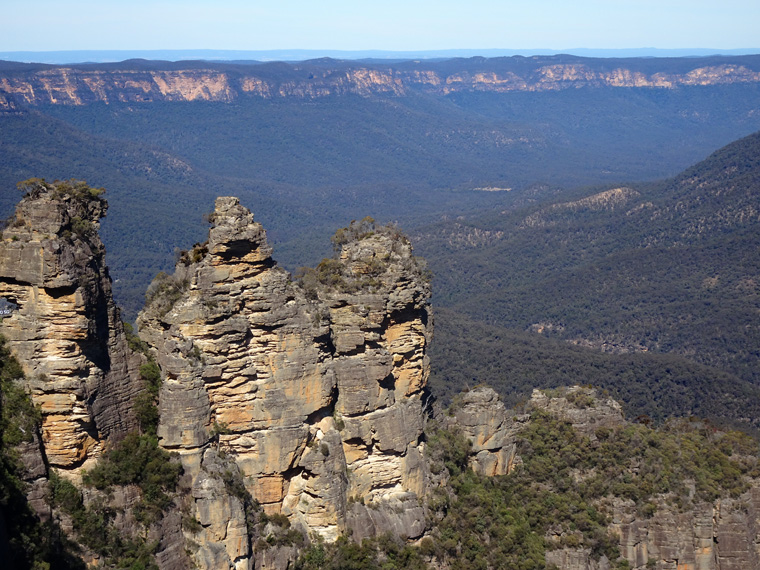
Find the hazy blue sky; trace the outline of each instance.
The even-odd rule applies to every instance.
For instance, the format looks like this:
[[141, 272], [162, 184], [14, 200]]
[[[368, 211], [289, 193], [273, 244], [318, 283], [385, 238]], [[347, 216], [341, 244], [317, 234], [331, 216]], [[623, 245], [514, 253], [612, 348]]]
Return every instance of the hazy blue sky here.
[[0, 51], [16, 51], [133, 49], [223, 49], [246, 50], [287, 49], [341, 49], [428, 50], [454, 48], [632, 48], [636, 47], [683, 48], [707, 47], [724, 49], [760, 46], [760, 0], [646, 0], [628, 1], [606, 0], [467, 0], [383, 0], [372, 2], [357, 0], [262, 1], [250, 0], [94, 0], [3, 0], [0, 15]]

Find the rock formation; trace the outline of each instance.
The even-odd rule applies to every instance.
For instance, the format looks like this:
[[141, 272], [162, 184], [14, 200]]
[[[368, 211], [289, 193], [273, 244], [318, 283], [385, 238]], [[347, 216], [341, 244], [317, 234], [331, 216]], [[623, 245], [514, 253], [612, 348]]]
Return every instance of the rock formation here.
[[[392, 227], [376, 228], [371, 218], [354, 223], [335, 234], [336, 256], [303, 273], [297, 282], [273, 262], [264, 230], [236, 198], [217, 198], [208, 241], [182, 253], [173, 275], [160, 274], [149, 289], [146, 306], [138, 320], [140, 335], [162, 371], [157, 434], [161, 447], [179, 454], [185, 474], [166, 511], [149, 523], [138, 523], [135, 515], [142, 491], [134, 484], [85, 492], [84, 503], [105, 505], [116, 514], [111, 523], [118, 533], [155, 542], [154, 558], [162, 570], [186, 568], [285, 569], [298, 554], [298, 544], [308, 532], [331, 542], [344, 533], [358, 540], [388, 532], [403, 539], [417, 539], [429, 530], [426, 503], [431, 486], [446, 486], [447, 474], [430, 475], [424, 455], [431, 319], [429, 279], [407, 240]], [[42, 411], [41, 442], [34, 438], [18, 448], [25, 461], [28, 501], [42, 518], [50, 518], [48, 465], [76, 480], [82, 466], [90, 467], [103, 448], [139, 427], [133, 405], [145, 388], [137, 370], [144, 358], [131, 352], [112, 295], [97, 227], [107, 208], [98, 191], [82, 183], [32, 181], [0, 241], [0, 332], [24, 369], [32, 398]], [[748, 476], [731, 498], [688, 502], [686, 509], [664, 494], [649, 496], [646, 515], [634, 500], [606, 494], [594, 504], [609, 515], [608, 530], [619, 539], [620, 554], [635, 570], [728, 570], [760, 567], [760, 482]], [[507, 410], [491, 388], [478, 387], [457, 397], [442, 426], [462, 431], [472, 443], [469, 464], [487, 477], [507, 474], [520, 463], [520, 435], [541, 413], [568, 422], [593, 448], [625, 424], [620, 404], [590, 388], [575, 387], [535, 392], [522, 411]], [[559, 525], [547, 539], [546, 563], [565, 570], [602, 570], [612, 567], [606, 558], [595, 559], [588, 549], [567, 547], [567, 529]], [[71, 518], [55, 515], [64, 531], [75, 535]]]
[[495, 391], [491, 387], [481, 386], [458, 395], [449, 410], [450, 415], [445, 418], [445, 424], [449, 429], [458, 427], [472, 443], [471, 456], [469, 462], [471, 468], [478, 473], [488, 476], [504, 475], [511, 471], [517, 459], [517, 434], [529, 417], [525, 414], [517, 415], [509, 414]]
[[247, 65], [182, 62], [168, 69], [160, 62], [151, 67], [125, 62], [118, 67], [26, 66], [24, 70], [11, 69], [0, 72], [0, 111], [14, 111], [16, 105], [83, 105], [95, 103], [142, 103], [160, 101], [212, 101], [228, 103], [242, 97], [311, 99], [343, 95], [376, 96], [405, 96], [415, 92], [444, 95], [465, 92], [489, 92], [493, 93], [558, 91], [566, 89], [615, 87], [673, 89], [683, 86], [702, 86], [760, 82], [756, 56], [709, 58], [684, 58], [675, 65], [672, 59], [658, 68], [635, 60], [614, 60], [559, 56], [536, 56], [531, 58], [471, 58], [454, 67], [448, 62], [410, 62], [399, 65], [335, 62], [333, 66], [281, 63]]
[[[599, 506], [609, 513], [609, 530], [619, 538], [620, 553], [632, 569], [683, 570], [726, 570], [760, 568], [760, 482], [754, 478], [749, 489], [738, 497], [718, 499], [713, 502], [699, 502], [688, 508], [678, 508], [662, 496], [652, 498], [652, 516], [644, 517], [631, 499], [609, 497]], [[532, 414], [538, 411], [568, 422], [577, 431], [593, 440], [597, 431], [626, 424], [619, 403], [593, 389], [575, 386], [543, 391], [535, 389], [525, 408], [525, 413], [508, 412], [491, 388], [480, 387], [461, 394], [454, 402], [447, 423], [450, 427], [458, 426], [473, 443], [470, 462], [473, 469], [487, 475], [497, 475], [508, 471], [509, 467], [522, 461], [516, 453], [521, 430], [528, 426]], [[615, 566], [605, 558], [594, 559], [587, 548], [559, 548], [546, 551], [546, 562], [563, 570], [607, 570]]]
[[42, 437], [47, 459], [52, 466], [64, 469], [76, 469], [89, 459], [97, 457], [106, 438], [122, 435], [137, 426], [130, 404], [142, 387], [138, 372], [139, 359], [131, 358], [119, 313], [112, 299], [110, 278], [105, 263], [103, 245], [97, 233], [100, 218], [106, 214], [106, 202], [99, 196], [101, 191], [76, 181], [49, 183], [31, 179], [24, 187], [27, 192], [3, 231], [0, 247], [0, 295], [7, 303], [0, 325], [0, 333], [7, 338], [9, 348], [22, 364], [33, 400], [42, 411]]
[[[620, 554], [629, 564], [629, 568], [636, 570], [654, 569], [661, 570], [740, 570], [760, 568], [758, 533], [760, 521], [760, 488], [755, 484], [750, 491], [736, 499], [719, 500], [714, 503], [703, 503], [685, 511], [679, 511], [659, 500], [657, 512], [650, 518], [642, 518], [630, 501], [614, 500], [611, 528], [619, 537]], [[547, 564], [553, 564], [562, 570], [605, 570], [612, 567], [607, 559], [593, 560], [588, 549], [565, 549], [547, 551]]]
[[[429, 287], [407, 241], [391, 229], [354, 225], [342, 232], [343, 242], [339, 258], [325, 261], [298, 285], [273, 262], [264, 231], [236, 198], [217, 198], [208, 241], [183, 254], [172, 276], [159, 276], [148, 291], [148, 303], [138, 319], [139, 336], [148, 343], [163, 373], [158, 434], [162, 447], [180, 453], [185, 469], [193, 478], [194, 513], [204, 529], [193, 538], [200, 546], [193, 559], [202, 567], [217, 567], [220, 559], [243, 568], [253, 554], [243, 538], [246, 523], [240, 508], [230, 504], [207, 462], [219, 452], [231, 457], [247, 488], [268, 514], [284, 514], [294, 524], [332, 540], [348, 529], [367, 535], [391, 530], [406, 538], [422, 535], [425, 512], [418, 501], [424, 494], [426, 473], [423, 462], [424, 390], [428, 375], [426, 350], [430, 334]], [[214, 550], [221, 542], [226, 552]]]

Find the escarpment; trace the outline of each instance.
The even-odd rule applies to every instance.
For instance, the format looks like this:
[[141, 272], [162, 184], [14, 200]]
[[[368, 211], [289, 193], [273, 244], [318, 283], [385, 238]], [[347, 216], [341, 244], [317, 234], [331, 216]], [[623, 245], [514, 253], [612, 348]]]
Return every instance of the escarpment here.
[[[545, 521], [534, 526], [534, 532], [544, 532], [545, 564], [564, 570], [598, 570], [623, 567], [635, 569], [711, 570], [760, 568], [758, 533], [760, 526], [760, 481], [757, 468], [757, 445], [749, 436], [722, 432], [698, 420], [675, 420], [659, 428], [626, 422], [619, 403], [593, 389], [578, 386], [544, 391], [536, 390], [520, 410], [506, 410], [491, 387], [478, 387], [456, 397], [443, 423], [448, 430], [459, 430], [470, 442], [468, 463], [475, 471], [488, 476], [512, 473], [517, 487], [535, 487], [521, 499], [538, 520], [545, 516]], [[562, 501], [589, 509], [581, 519], [573, 521], [572, 509], [563, 511]], [[607, 533], [607, 547], [592, 537]], [[594, 516], [598, 527], [592, 533]]]
[[[203, 527], [193, 539], [200, 545], [193, 559], [202, 566], [210, 559], [212, 543], [219, 542], [221, 521], [212, 522], [213, 502], [225, 500], [220, 493], [207, 493], [213, 477], [206, 466], [210, 454], [223, 453], [234, 461], [248, 490], [269, 515], [286, 515], [292, 524], [332, 540], [350, 529], [367, 535], [389, 531], [408, 537], [421, 536], [425, 525], [422, 500], [427, 477], [422, 458], [425, 392], [428, 370], [426, 350], [430, 335], [429, 287], [407, 241], [391, 229], [355, 224], [340, 233], [340, 255], [305, 274], [300, 285], [273, 262], [264, 231], [236, 198], [217, 198], [208, 241], [183, 254], [172, 276], [159, 276], [148, 291], [148, 302], [138, 318], [139, 335], [149, 345], [163, 373], [158, 434], [162, 447], [179, 452], [186, 472], [193, 478], [194, 513]], [[236, 565], [252, 556], [251, 548], [237, 536], [224, 538], [227, 559]]]
[[122, 323], [111, 295], [111, 282], [105, 263], [105, 251], [97, 232], [100, 218], [105, 215], [107, 206], [99, 191], [77, 181], [49, 183], [31, 179], [23, 185], [26, 193], [3, 231], [0, 243], [0, 295], [6, 302], [0, 332], [8, 341], [7, 346], [22, 364], [34, 404], [41, 410], [43, 444], [49, 465], [64, 469], [76, 469], [89, 459], [98, 457], [106, 438], [123, 435], [137, 427], [131, 401], [143, 389], [137, 370], [140, 362], [130, 355]]
[[300, 556], [353, 549], [389, 562], [387, 547], [405, 552], [425, 567], [514, 567], [526, 560], [567, 570], [599, 570], [608, 568], [715, 570], [760, 568], [760, 471], [756, 442], [742, 434], [721, 431], [696, 420], [676, 420], [661, 427], [625, 422], [620, 404], [593, 389], [576, 387], [535, 392], [519, 409], [507, 410], [494, 391], [482, 386], [457, 396], [447, 414], [428, 423], [428, 346], [432, 333], [429, 275], [399, 231], [366, 218], [334, 234], [335, 256], [293, 278], [273, 261], [264, 230], [235, 197], [217, 198], [208, 241], [181, 253], [173, 275], [160, 274], [151, 285], [138, 323], [140, 338], [128, 341], [150, 357], [132, 354], [114, 306], [97, 227], [106, 207], [99, 191], [81, 183], [32, 181], [0, 240], [0, 332], [23, 367], [30, 395], [41, 411], [42, 442], [30, 436], [17, 448], [26, 456], [26, 499], [38, 516], [79, 544], [76, 556], [99, 568], [155, 564], [163, 570], [189, 568], [286, 569]]
[[23, 71], [7, 70], [0, 72], [0, 111], [14, 111], [16, 105], [69, 105], [195, 101], [232, 102], [245, 97], [268, 99], [313, 99], [345, 95], [372, 96], [406, 96], [416, 92], [441, 95], [474, 92], [504, 93], [557, 91], [566, 89], [615, 87], [671, 89], [681, 87], [759, 83], [760, 77], [756, 56], [664, 59], [662, 65], [654, 66], [631, 59], [614, 60], [560, 56], [535, 56], [530, 58], [472, 58], [437, 62], [421, 61], [392, 64], [347, 63], [336, 60], [332, 66], [297, 63], [247, 64], [180, 62], [167, 68], [159, 62], [148, 68], [124, 61], [119, 67], [79, 66], [47, 66]]

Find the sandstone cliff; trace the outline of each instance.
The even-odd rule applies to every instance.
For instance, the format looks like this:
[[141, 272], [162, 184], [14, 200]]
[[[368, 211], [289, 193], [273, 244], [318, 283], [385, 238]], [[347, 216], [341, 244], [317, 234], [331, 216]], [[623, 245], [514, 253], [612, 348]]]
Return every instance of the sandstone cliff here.
[[[608, 496], [598, 500], [596, 507], [607, 513], [608, 530], [618, 543], [620, 555], [632, 569], [685, 570], [712, 570], [760, 568], [760, 481], [755, 476], [741, 494], [729, 496], [725, 493], [712, 502], [695, 498], [692, 504], [675, 501], [667, 494], [651, 496], [644, 513], [634, 500], [620, 496]], [[627, 426], [618, 403], [592, 389], [577, 387], [545, 391], [536, 390], [521, 412], [507, 411], [491, 388], [481, 387], [462, 394], [455, 401], [447, 421], [449, 428], [459, 426], [473, 443], [470, 453], [470, 464], [475, 470], [488, 475], [502, 474], [523, 462], [518, 452], [523, 432], [530, 426], [533, 414], [542, 413], [568, 423], [581, 435], [594, 441]], [[554, 545], [546, 553], [546, 562], [564, 570], [602, 570], [620, 566], [604, 557], [594, 557], [589, 549], [561, 546], [568, 533], [556, 529], [547, 536], [548, 543]], [[631, 476], [648, 467], [631, 457]], [[691, 498], [697, 495], [694, 481], [686, 481]], [[580, 480], [592, 474], [576, 470], [574, 477]], [[669, 445], [665, 440], [652, 439], [648, 445]]]
[[246, 535], [243, 509], [227, 495], [207, 464], [219, 452], [234, 460], [247, 489], [269, 515], [286, 515], [292, 524], [331, 540], [350, 529], [356, 538], [390, 530], [407, 538], [421, 535], [426, 524], [422, 506], [426, 474], [422, 458], [425, 394], [428, 369], [426, 350], [430, 334], [429, 288], [406, 240], [389, 229], [346, 230], [339, 258], [326, 261], [299, 286], [273, 262], [264, 231], [236, 198], [218, 198], [208, 241], [183, 254], [172, 276], [159, 276], [148, 291], [148, 302], [138, 319], [139, 333], [151, 349], [163, 373], [158, 434], [163, 448], [179, 452], [186, 472], [192, 477], [193, 513], [203, 527], [192, 539], [199, 545], [193, 559], [201, 567], [217, 567], [222, 559], [242, 569], [254, 556]]
[[33, 400], [42, 412], [42, 438], [47, 460], [51, 466], [67, 470], [78, 469], [89, 459], [98, 457], [106, 438], [120, 436], [137, 427], [131, 401], [143, 389], [137, 369], [140, 360], [130, 355], [120, 316], [111, 296], [111, 284], [104, 258], [105, 251], [97, 232], [100, 218], [105, 215], [107, 204], [100, 196], [101, 191], [80, 182], [48, 182], [33, 180], [25, 184], [26, 193], [3, 231], [0, 243], [0, 296], [7, 301], [6, 315], [0, 322], [0, 333], [7, 338], [9, 348], [22, 364]]
[[[217, 198], [208, 241], [182, 253], [173, 275], [159, 275], [148, 291], [146, 306], [138, 319], [139, 333], [161, 369], [157, 435], [162, 448], [178, 453], [185, 473], [155, 518], [140, 518], [146, 493], [137, 483], [87, 488], [77, 507], [92, 506], [109, 511], [109, 524], [124, 536], [141, 539], [162, 570], [179, 570], [193, 564], [199, 568], [289, 568], [308, 534], [332, 542], [342, 534], [359, 540], [388, 532], [407, 541], [422, 537], [441, 512], [429, 507], [434, 486], [450, 499], [455, 497], [443, 467], [431, 474], [426, 456], [428, 348], [432, 329], [428, 275], [406, 239], [391, 227], [376, 227], [370, 218], [354, 223], [335, 234], [336, 255], [293, 279], [273, 261], [265, 232], [236, 198]], [[113, 299], [97, 227], [107, 208], [98, 191], [78, 182], [46, 183], [35, 179], [25, 185], [26, 194], [0, 240], [0, 332], [23, 366], [31, 395], [42, 414], [42, 442], [32, 438], [20, 450], [25, 457], [28, 500], [42, 518], [49, 517], [48, 464], [78, 482], [81, 469], [110, 458], [101, 452], [138, 427], [134, 402], [146, 391], [137, 369], [144, 360], [130, 351]], [[441, 424], [469, 438], [469, 465], [483, 476], [521, 475], [530, 486], [530, 455], [547, 451], [526, 445], [529, 429], [548, 416], [557, 432], [543, 428], [544, 443], [569, 437], [577, 467], [565, 470], [565, 485], [596, 478], [604, 492], [592, 501], [629, 568], [671, 570], [760, 569], [760, 485], [757, 468], [739, 471], [727, 462], [713, 467], [735, 481], [730, 489], [688, 477], [665, 491], [641, 491], [631, 482], [651, 468], [633, 454], [623, 457], [624, 466], [604, 466], [623, 486], [606, 489], [600, 461], [591, 465], [578, 461], [579, 450], [591, 454], [625, 445], [634, 450], [668, 448], [657, 457], [684, 460], [706, 442], [736, 450], [737, 461], [758, 465], [740, 441], [723, 441], [708, 427], [701, 438], [663, 438], [645, 425], [629, 431], [618, 402], [587, 387], [537, 391], [521, 410], [507, 410], [492, 389], [480, 387], [460, 395]], [[546, 531], [546, 562], [565, 570], [609, 569], [615, 563], [585, 547], [582, 532], [560, 519]], [[55, 514], [63, 530], [76, 536], [74, 515]], [[426, 554], [428, 563], [438, 561], [435, 547]], [[85, 552], [93, 564], [104, 561], [94, 553]], [[463, 514], [472, 521], [480, 515], [474, 511]], [[467, 507], [449, 502], [451, 512]], [[492, 486], [510, 484], [505, 477]], [[155, 454], [168, 465], [168, 455]]]
[[463, 92], [541, 92], [586, 87], [669, 88], [760, 82], [756, 59], [750, 56], [734, 58], [684, 58], [680, 60], [664, 60], [659, 68], [631, 60], [601, 60], [556, 56], [550, 57], [451, 60], [457, 63], [413, 62], [397, 65], [336, 62], [332, 65], [304, 63], [286, 64], [244, 65], [185, 62], [165, 67], [165, 63], [146, 66], [125, 62], [118, 67], [78, 66], [42, 66], [38, 69], [8, 70], [0, 73], [0, 110], [13, 108], [15, 104], [42, 105], [82, 105], [96, 103], [171, 101], [206, 101], [229, 102], [241, 97], [251, 96], [267, 99], [288, 98], [309, 99], [348, 94], [363, 96], [384, 95], [401, 96], [416, 92], [444, 94]]

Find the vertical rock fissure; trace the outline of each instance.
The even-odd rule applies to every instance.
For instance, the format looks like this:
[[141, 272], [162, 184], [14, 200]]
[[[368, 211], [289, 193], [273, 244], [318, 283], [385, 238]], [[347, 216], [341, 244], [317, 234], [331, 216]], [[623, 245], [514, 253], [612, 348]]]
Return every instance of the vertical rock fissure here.
[[0, 331], [8, 340], [8, 347], [23, 365], [34, 402], [42, 411], [42, 434], [48, 459], [53, 467], [75, 470], [99, 455], [105, 438], [122, 436], [138, 426], [132, 409], [132, 402], [142, 389], [136, 363], [130, 364], [130, 354], [117, 309], [112, 299], [110, 278], [105, 263], [105, 251], [97, 232], [100, 218], [105, 215], [107, 205], [100, 195], [102, 191], [77, 181], [47, 183], [43, 180], [33, 179], [21, 184], [26, 193], [4, 231], [0, 243], [0, 296], [11, 300], [17, 307], [0, 322]]
[[[224, 197], [216, 200], [208, 242], [181, 254], [174, 275], [158, 277], [147, 293], [150, 300], [138, 318], [139, 336], [148, 344], [166, 380], [161, 387], [159, 435], [161, 446], [178, 451], [196, 490], [195, 510], [215, 507], [229, 512], [229, 501], [216, 491], [200, 492], [207, 478], [202, 468], [212, 435], [217, 448], [236, 462], [246, 489], [269, 516], [286, 516], [292, 525], [332, 541], [370, 517], [360, 505], [348, 506], [348, 496], [360, 497], [384, 513], [380, 520], [374, 514], [373, 534], [403, 528], [406, 537], [420, 536], [425, 526], [424, 510], [418, 505], [426, 487], [421, 442], [424, 424], [423, 393], [429, 372], [427, 356], [430, 287], [416, 263], [409, 242], [393, 228], [348, 229], [338, 257], [321, 263], [314, 274], [296, 283], [272, 259], [264, 230], [236, 198]], [[220, 553], [209, 541], [218, 522], [208, 522], [205, 540], [192, 539], [200, 545], [193, 559], [203, 568]], [[241, 560], [237, 545], [220, 537], [229, 563]]]

